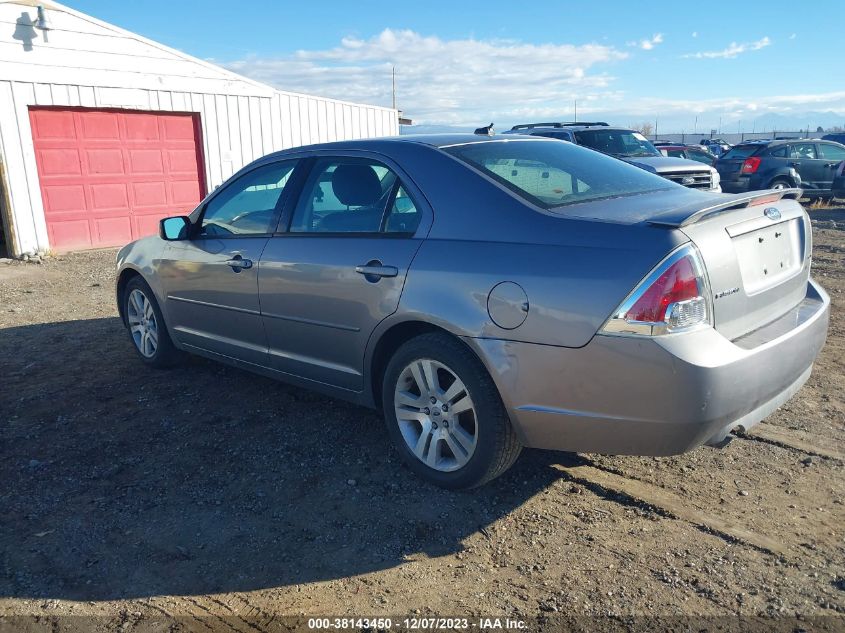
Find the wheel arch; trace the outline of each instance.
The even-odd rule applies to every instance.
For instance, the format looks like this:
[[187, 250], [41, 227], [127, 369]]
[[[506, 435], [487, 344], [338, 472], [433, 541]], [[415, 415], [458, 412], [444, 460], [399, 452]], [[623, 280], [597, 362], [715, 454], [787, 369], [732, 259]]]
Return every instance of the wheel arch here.
[[[422, 334], [436, 332], [445, 334], [466, 345], [464, 337], [440, 325], [419, 318], [409, 318], [384, 324], [371, 340], [370, 350], [365, 360], [367, 370], [365, 378], [365, 389], [364, 396], [366, 403], [377, 409], [381, 409], [381, 395], [384, 373], [391, 358], [398, 348], [409, 340]], [[474, 355], [478, 356], [477, 350], [467, 345]], [[486, 370], [487, 365], [479, 358]]]
[[118, 273], [115, 290], [116, 296], [116, 301], [120, 318], [125, 327], [126, 324], [126, 318], [123, 299], [126, 287], [131, 280], [136, 277], [144, 278], [141, 272], [131, 266], [127, 266]]

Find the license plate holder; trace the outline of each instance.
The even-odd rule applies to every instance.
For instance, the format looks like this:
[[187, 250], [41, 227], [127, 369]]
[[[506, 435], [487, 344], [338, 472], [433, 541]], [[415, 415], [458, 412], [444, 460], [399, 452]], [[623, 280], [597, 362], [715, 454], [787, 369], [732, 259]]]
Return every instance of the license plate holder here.
[[799, 217], [735, 236], [732, 240], [739, 264], [746, 295], [751, 295], [777, 285], [797, 272], [801, 266]]

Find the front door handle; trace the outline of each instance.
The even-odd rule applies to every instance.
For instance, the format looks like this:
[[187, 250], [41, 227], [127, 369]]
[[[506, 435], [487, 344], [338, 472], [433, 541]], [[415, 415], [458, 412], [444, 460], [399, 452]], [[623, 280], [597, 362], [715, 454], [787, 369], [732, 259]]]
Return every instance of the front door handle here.
[[236, 255], [230, 259], [225, 262], [226, 265], [231, 267], [234, 272], [238, 273], [246, 269], [250, 269], [254, 263], [250, 259], [245, 259], [240, 255]]
[[396, 277], [398, 274], [398, 268], [394, 266], [389, 266], [383, 265], [379, 260], [373, 260], [364, 265], [355, 266], [355, 272], [364, 275], [367, 280], [373, 282], [377, 281], [383, 277]]

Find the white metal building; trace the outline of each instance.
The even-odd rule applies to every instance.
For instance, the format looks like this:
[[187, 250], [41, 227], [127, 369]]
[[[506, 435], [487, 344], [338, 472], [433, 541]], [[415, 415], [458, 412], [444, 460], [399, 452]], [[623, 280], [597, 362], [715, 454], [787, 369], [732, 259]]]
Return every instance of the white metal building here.
[[[158, 218], [192, 209], [203, 195], [247, 163], [272, 151], [315, 142], [399, 134], [397, 110], [284, 92], [167, 47], [48, 0], [0, 0], [0, 206], [7, 249], [14, 255], [50, 250], [59, 251], [119, 245], [156, 230]], [[39, 22], [39, 4], [46, 23]]]

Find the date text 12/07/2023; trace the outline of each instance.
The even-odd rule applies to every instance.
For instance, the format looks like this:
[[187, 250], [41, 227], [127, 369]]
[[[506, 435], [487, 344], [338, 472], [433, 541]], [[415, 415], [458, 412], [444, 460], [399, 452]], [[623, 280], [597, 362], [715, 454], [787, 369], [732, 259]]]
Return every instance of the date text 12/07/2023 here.
[[475, 619], [460, 617], [455, 618], [447, 617], [430, 617], [413, 617], [397, 619], [379, 617], [367, 618], [369, 617], [308, 618], [308, 630], [374, 630], [378, 631], [401, 630], [425, 630], [429, 631], [446, 630], [522, 630], [526, 629], [526, 623], [518, 619], [491, 617], [482, 617]]

